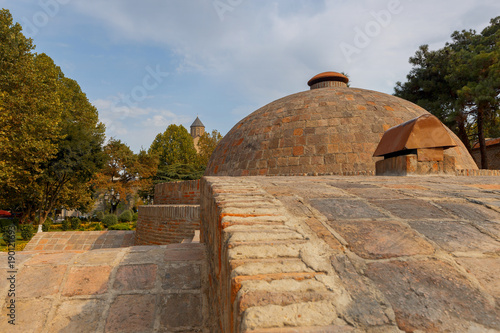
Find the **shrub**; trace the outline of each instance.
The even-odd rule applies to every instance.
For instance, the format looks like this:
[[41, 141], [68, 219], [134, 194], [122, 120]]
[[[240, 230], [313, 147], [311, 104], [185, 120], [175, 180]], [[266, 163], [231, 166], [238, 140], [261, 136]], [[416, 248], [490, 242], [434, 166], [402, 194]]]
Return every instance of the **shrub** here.
[[133, 214], [133, 218], [132, 221], [137, 221], [138, 219], [138, 213], [137, 212]]
[[7, 246], [8, 246], [15, 243], [16, 237], [15, 233], [17, 228], [16, 227], [16, 226], [12, 224], [10, 225], [9, 225], [2, 227], [2, 234], [3, 240]]
[[132, 228], [130, 224], [128, 223], [118, 223], [120, 224], [116, 224], [109, 227], [108, 230], [132, 230]]
[[96, 214], [96, 218], [98, 221], [102, 221], [103, 220], [105, 215], [103, 211], [98, 211]]
[[99, 231], [103, 230], [103, 229], [100, 222], [96, 222], [98, 223], [95, 223], [94, 229], [95, 231]]
[[75, 217], [74, 217], [72, 219], [71, 217], [70, 223], [71, 225], [71, 229], [76, 230], [80, 228], [81, 224], [81, 220], [79, 218]]
[[118, 218], [120, 222], [128, 222], [132, 221], [133, 217], [133, 213], [129, 210], [125, 210], [120, 214], [119, 218]]
[[70, 230], [71, 226], [71, 224], [69, 220], [68, 219], [64, 219], [62, 222], [62, 230], [65, 231]]
[[46, 232], [50, 231], [50, 228], [52, 224], [53, 223], [51, 219], [47, 218], [43, 224], [42, 225], [42, 231], [44, 232]]
[[33, 225], [29, 224], [25, 224], [20, 226], [21, 234], [23, 240], [27, 241], [31, 240], [35, 232], [34, 233], [34, 229]]
[[109, 214], [105, 216], [102, 221], [103, 225], [107, 228], [118, 223], [118, 219], [117, 219], [116, 215], [112, 214]]

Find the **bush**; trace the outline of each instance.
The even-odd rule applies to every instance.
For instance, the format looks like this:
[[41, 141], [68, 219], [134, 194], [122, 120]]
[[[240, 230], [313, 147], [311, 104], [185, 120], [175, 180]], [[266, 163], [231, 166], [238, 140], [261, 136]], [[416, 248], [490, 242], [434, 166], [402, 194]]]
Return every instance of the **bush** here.
[[70, 223], [71, 225], [71, 229], [76, 230], [80, 228], [81, 224], [81, 220], [79, 218], [75, 217], [74, 217], [72, 219], [71, 217]]
[[33, 225], [29, 224], [25, 224], [20, 226], [21, 234], [23, 240], [27, 241], [31, 240], [35, 232], [34, 233], [34, 229]]
[[98, 221], [102, 221], [104, 219], [105, 215], [103, 211], [98, 211], [96, 214], [96, 218]]
[[46, 232], [50, 231], [50, 228], [52, 224], [53, 223], [51, 219], [47, 218], [43, 224], [42, 225], [42, 231], [44, 232]]
[[100, 231], [103, 230], [102, 225], [101, 227], [101, 223], [98, 222], [93, 225], [95, 225], [93, 229], [96, 231]]
[[7, 246], [8, 246], [15, 243], [16, 237], [15, 233], [17, 229], [15, 225], [11, 224], [12, 225], [9, 225], [2, 227], [2, 234], [3, 240]]
[[131, 222], [133, 218], [133, 213], [129, 210], [125, 210], [120, 214], [119, 218], [118, 218], [120, 222]]
[[138, 219], [138, 213], [137, 212], [133, 214], [132, 222], [133, 221], [137, 221]]
[[64, 219], [62, 222], [62, 230], [65, 231], [70, 230], [71, 226], [71, 224], [69, 220], [68, 219]]
[[117, 219], [116, 215], [112, 214], [109, 214], [105, 216], [102, 221], [103, 225], [107, 228], [118, 223], [118, 219]]
[[130, 224], [128, 223], [118, 223], [120, 224], [116, 224], [109, 227], [108, 230], [132, 230], [132, 228]]

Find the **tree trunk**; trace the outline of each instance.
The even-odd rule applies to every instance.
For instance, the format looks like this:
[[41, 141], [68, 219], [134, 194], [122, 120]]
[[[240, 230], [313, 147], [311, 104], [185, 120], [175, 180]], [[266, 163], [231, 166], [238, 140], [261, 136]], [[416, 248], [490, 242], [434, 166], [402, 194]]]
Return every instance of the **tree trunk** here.
[[484, 136], [484, 127], [483, 129], [484, 121], [484, 110], [482, 106], [478, 106], [477, 115], [478, 140], [479, 142], [480, 147], [481, 163], [481, 168], [484, 169], [488, 169], [488, 162], [486, 150], [486, 144]]
[[472, 151], [472, 147], [471, 147], [469, 138], [466, 130], [465, 123], [465, 116], [461, 112], [456, 118], [458, 130], [458, 136], [459, 138], [465, 146], [469, 153], [470, 155]]

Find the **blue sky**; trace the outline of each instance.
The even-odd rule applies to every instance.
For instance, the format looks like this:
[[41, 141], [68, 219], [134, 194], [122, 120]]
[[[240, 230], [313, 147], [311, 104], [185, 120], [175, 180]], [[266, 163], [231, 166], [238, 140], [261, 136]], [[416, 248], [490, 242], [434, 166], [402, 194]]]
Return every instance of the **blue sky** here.
[[89, 99], [98, 108], [101, 121], [105, 123], [107, 137], [119, 138], [137, 152], [142, 148], [148, 149], [156, 134], [164, 131], [169, 124], [183, 124], [187, 129], [198, 115], [208, 130], [217, 129], [224, 135], [241, 119], [260, 107], [278, 98], [308, 89], [307, 82], [314, 75], [324, 71], [348, 72], [353, 86], [392, 94], [395, 81], [403, 81], [410, 68], [408, 60], [421, 44], [429, 44], [432, 49], [442, 47], [454, 30], [485, 28], [493, 16], [500, 15], [500, 2], [496, 0], [420, 0], [362, 0], [358, 1], [334, 0], [78, 0], [0, 0], [0, 6], [10, 10], [15, 20], [23, 26], [25, 35], [33, 38], [38, 53], [45, 52], [61, 67], [66, 76], [77, 80]]

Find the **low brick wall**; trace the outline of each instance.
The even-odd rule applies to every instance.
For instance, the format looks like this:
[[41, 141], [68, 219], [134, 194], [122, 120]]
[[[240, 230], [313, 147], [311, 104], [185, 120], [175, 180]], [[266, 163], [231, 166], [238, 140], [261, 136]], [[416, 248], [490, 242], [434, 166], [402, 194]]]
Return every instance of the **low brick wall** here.
[[194, 237], [194, 231], [200, 229], [200, 209], [199, 205], [151, 205], [149, 206], [139, 206], [139, 217], [137, 223], [135, 245], [162, 245], [176, 243], [181, 243], [183, 239]]
[[187, 181], [167, 183], [157, 184], [155, 188], [154, 205], [200, 205], [200, 180], [193, 180], [191, 181]]
[[[486, 150], [488, 158], [488, 168], [494, 170], [499, 170], [500, 168], [500, 144], [495, 144], [497, 145], [493, 145], [487, 146]], [[481, 156], [479, 148], [477, 148], [472, 150], [472, 156], [478, 166], [481, 167]]]

